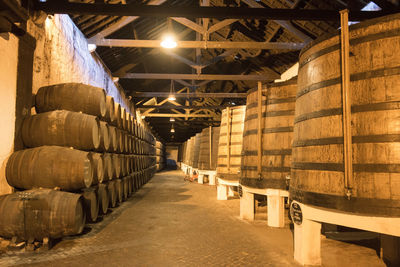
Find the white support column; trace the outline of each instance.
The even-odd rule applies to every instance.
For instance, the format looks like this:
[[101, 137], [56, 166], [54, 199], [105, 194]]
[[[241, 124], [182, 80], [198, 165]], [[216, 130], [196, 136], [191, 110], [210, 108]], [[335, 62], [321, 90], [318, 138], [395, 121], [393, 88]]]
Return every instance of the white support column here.
[[294, 224], [294, 259], [298, 262], [303, 265], [321, 265], [321, 256], [320, 252], [321, 246], [321, 223], [306, 219], [303, 218], [302, 225]]
[[267, 196], [268, 206], [268, 226], [273, 227], [284, 227], [285, 217], [284, 201], [284, 197], [277, 195], [269, 195]]
[[216, 183], [216, 175], [214, 174], [209, 174], [209, 185], [215, 185]]
[[226, 200], [228, 199], [227, 194], [227, 186], [225, 185], [219, 184], [217, 187], [217, 200]]
[[252, 220], [250, 221], [254, 220], [255, 216], [254, 211], [254, 194], [244, 191], [242, 192], [242, 196], [240, 199], [240, 217], [241, 219]]
[[198, 182], [199, 184], [203, 184], [204, 178], [204, 174], [199, 174], [198, 177]]
[[232, 186], [228, 186], [228, 197], [234, 197], [234, 192], [232, 188]]

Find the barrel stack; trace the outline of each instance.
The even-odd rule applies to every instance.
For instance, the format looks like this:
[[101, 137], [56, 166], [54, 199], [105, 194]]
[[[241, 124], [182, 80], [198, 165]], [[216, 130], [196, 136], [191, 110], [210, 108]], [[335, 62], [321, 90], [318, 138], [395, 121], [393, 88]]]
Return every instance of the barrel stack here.
[[210, 127], [203, 129], [201, 133], [200, 142], [200, 148], [198, 165], [199, 173], [198, 179], [198, 183], [202, 184], [208, 181], [208, 185], [215, 185], [217, 162], [219, 137], [220, 127], [214, 127], [210, 126]]
[[254, 220], [254, 200], [255, 194], [266, 196], [268, 205], [268, 225], [272, 227], [284, 227], [285, 212], [284, 205], [284, 198], [288, 196], [288, 183], [290, 175], [291, 157], [291, 152], [297, 83], [297, 77], [288, 81], [275, 83], [265, 86], [259, 83], [258, 87], [248, 92], [246, 107], [246, 114], [243, 137], [242, 163], [240, 183], [241, 189], [240, 212], [240, 217], [245, 219]]
[[234, 107], [228, 107], [222, 111], [219, 139], [218, 148], [217, 173], [218, 186], [217, 195], [217, 200], [228, 200], [228, 195], [233, 197], [233, 187], [239, 187], [240, 172], [242, 157], [241, 158], [243, 136], [244, 122], [246, 110], [246, 106], [236, 106]]
[[[297, 95], [295, 113], [292, 164], [290, 186], [291, 212], [294, 223], [294, 254], [297, 261], [303, 264], [321, 264], [320, 249], [320, 238], [321, 222], [345, 226], [380, 233], [389, 240], [395, 236], [399, 237], [400, 207], [399, 181], [400, 165], [399, 142], [400, 130], [398, 126], [400, 113], [399, 107], [400, 95], [400, 54], [392, 52], [400, 50], [400, 36], [398, 32], [400, 24], [400, 15], [396, 14], [367, 21], [350, 26], [347, 36], [345, 30], [338, 34], [314, 41], [302, 50], [300, 54]], [[341, 49], [344, 35], [349, 37], [349, 61], [345, 59], [346, 54]], [[387, 239], [384, 237], [381, 241], [384, 255]], [[390, 251], [399, 251], [399, 247], [391, 246]], [[348, 68], [349, 80], [343, 79]]]
[[[141, 125], [136, 122], [134, 115], [122, 108], [111, 96], [106, 96], [104, 89], [77, 83], [65, 83], [40, 88], [35, 98], [35, 107], [37, 114], [24, 119], [22, 129], [22, 138], [26, 149], [14, 152], [8, 159], [6, 167], [6, 176], [8, 183], [20, 192], [0, 197], [0, 205], [2, 211], [11, 209], [20, 202], [29, 203], [31, 198], [39, 199], [42, 205], [34, 205], [38, 212], [42, 212], [44, 221], [39, 231], [37, 231], [39, 221], [31, 220], [21, 221], [18, 213], [23, 211], [6, 212], [13, 216], [0, 219], [0, 237], [17, 237], [26, 240], [49, 238], [59, 238], [66, 235], [73, 235], [81, 233], [85, 222], [95, 222], [99, 216], [107, 214], [109, 208], [115, 207], [146, 183], [156, 172], [155, 137]], [[35, 211], [29, 209], [33, 205], [23, 205], [25, 214], [34, 216]], [[8, 219], [16, 223], [14, 229], [6, 228]], [[20, 230], [25, 228], [29, 230], [23, 233]], [[49, 214], [48, 209], [55, 211]]]
[[166, 162], [165, 155], [165, 147], [163, 143], [161, 141], [157, 140], [156, 141], [156, 159], [157, 171], [160, 171], [164, 169], [165, 167]]

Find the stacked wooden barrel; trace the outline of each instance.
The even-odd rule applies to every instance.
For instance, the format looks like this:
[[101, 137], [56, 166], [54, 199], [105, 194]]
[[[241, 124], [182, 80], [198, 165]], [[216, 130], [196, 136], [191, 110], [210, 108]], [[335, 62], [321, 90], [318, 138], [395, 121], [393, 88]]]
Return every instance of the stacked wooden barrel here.
[[[293, 199], [306, 204], [348, 212], [378, 216], [400, 216], [400, 191], [399, 187], [400, 161], [399, 147], [400, 135], [399, 119], [400, 115], [400, 54], [396, 52], [400, 50], [400, 14], [390, 16], [374, 19], [351, 26], [349, 33], [351, 54], [349, 64], [350, 74], [350, 98], [351, 108], [344, 113], [351, 123], [348, 131], [343, 125], [343, 102], [342, 97], [340, 35], [336, 35], [313, 42], [302, 51], [300, 57], [294, 130], [292, 170], [290, 186], [290, 194]], [[344, 163], [344, 150], [349, 156]], [[347, 134], [345, 139], [344, 128]]]
[[234, 107], [228, 107], [222, 111], [218, 150], [217, 173], [217, 177], [226, 180], [239, 181], [241, 164], [241, 156], [243, 136], [244, 123], [246, 108], [246, 106], [238, 106]]
[[250, 187], [256, 188], [287, 189], [288, 186], [287, 179], [290, 174], [293, 130], [297, 83], [297, 79], [293, 79], [287, 82], [275, 83], [264, 88], [250, 90], [247, 97], [245, 122], [243, 136], [242, 161], [242, 172], [240, 184]]
[[[38, 90], [35, 101], [37, 114], [27, 118], [23, 123], [22, 130], [22, 139], [27, 149], [14, 152], [8, 159], [6, 169], [6, 177], [9, 184], [20, 190], [26, 190], [38, 188], [46, 188], [72, 192], [80, 195], [79, 201], [83, 206], [83, 210], [88, 221], [96, 221], [99, 213], [106, 214], [109, 209], [125, 199], [149, 180], [156, 172], [155, 139], [149, 131], [137, 123], [133, 115], [125, 110], [100, 88], [76, 83], [67, 83], [43, 87]], [[66, 199], [71, 195], [65, 194]], [[9, 198], [18, 198], [16, 195]]]
[[201, 133], [200, 150], [199, 161], [198, 166], [199, 170], [216, 170], [217, 166], [218, 149], [219, 137], [220, 127], [211, 127], [203, 129]]
[[160, 171], [164, 169], [165, 167], [166, 162], [165, 157], [165, 148], [164, 144], [160, 141], [156, 140], [156, 159], [157, 171]]

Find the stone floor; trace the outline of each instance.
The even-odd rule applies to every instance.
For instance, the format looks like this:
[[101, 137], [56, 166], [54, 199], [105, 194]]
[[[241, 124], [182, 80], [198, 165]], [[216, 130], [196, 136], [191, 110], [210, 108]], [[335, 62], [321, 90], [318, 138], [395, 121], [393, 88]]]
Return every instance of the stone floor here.
[[[100, 222], [89, 226], [85, 234], [77, 237], [66, 238], [55, 245], [49, 252], [9, 253], [0, 256], [0, 266], [22, 265], [27, 266], [194, 266], [298, 266], [293, 259], [292, 233], [288, 222], [284, 229], [274, 229], [267, 226], [265, 219], [261, 213], [254, 222], [247, 222], [239, 219], [239, 199], [231, 199], [227, 201], [216, 201], [216, 187], [183, 181], [183, 173], [179, 171], [159, 172], [150, 182], [126, 202], [113, 211]], [[327, 239], [322, 239], [322, 256], [323, 266], [384, 266], [374, 250], [366, 247]]]

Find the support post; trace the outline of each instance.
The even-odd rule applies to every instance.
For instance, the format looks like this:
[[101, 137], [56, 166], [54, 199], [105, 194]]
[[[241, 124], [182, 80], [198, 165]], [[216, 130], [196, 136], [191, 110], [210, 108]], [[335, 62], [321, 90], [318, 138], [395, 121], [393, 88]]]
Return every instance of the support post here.
[[227, 186], [225, 185], [219, 184], [217, 187], [217, 200], [226, 200], [228, 199], [227, 194]]
[[199, 184], [203, 184], [204, 180], [204, 174], [198, 174], [198, 182]]
[[321, 223], [306, 219], [303, 219], [302, 225], [294, 224], [294, 259], [302, 265], [321, 265], [321, 257], [320, 253], [321, 247], [321, 239], [320, 235], [321, 231]]
[[230, 167], [230, 149], [231, 125], [231, 109], [229, 106], [227, 109], [227, 169], [229, 173]]
[[255, 208], [254, 201], [254, 194], [251, 193], [246, 191], [244, 191], [242, 192], [242, 196], [240, 199], [240, 218], [253, 221], [255, 217], [254, 208]]
[[342, 96], [343, 120], [344, 148], [344, 164], [345, 170], [344, 174], [345, 184], [345, 193], [349, 200], [352, 194], [353, 177], [352, 146], [351, 119], [351, 102], [350, 81], [349, 58], [349, 38], [348, 19], [348, 15], [349, 11], [347, 9], [340, 11], [341, 25], [341, 65], [342, 87]]
[[269, 195], [267, 196], [268, 206], [268, 226], [273, 227], [284, 227], [285, 211], [284, 206], [285, 208], [284, 201], [284, 197], [283, 197], [279, 195]]
[[216, 183], [216, 178], [215, 174], [209, 174], [209, 185], [215, 185]]
[[234, 197], [234, 192], [232, 188], [232, 186], [228, 186], [228, 197]]

